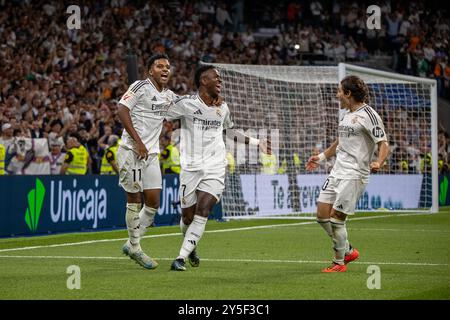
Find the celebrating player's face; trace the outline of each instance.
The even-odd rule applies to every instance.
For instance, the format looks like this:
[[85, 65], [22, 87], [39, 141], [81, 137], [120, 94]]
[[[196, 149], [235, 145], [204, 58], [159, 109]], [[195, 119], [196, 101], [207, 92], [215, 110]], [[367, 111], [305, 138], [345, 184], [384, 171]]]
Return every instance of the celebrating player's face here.
[[156, 83], [159, 88], [157, 89], [161, 89], [164, 88], [167, 84], [170, 77], [170, 64], [168, 60], [166, 59], [157, 59], [159, 60], [155, 60], [155, 61], [151, 67], [150, 71], [150, 75]]
[[338, 90], [336, 97], [339, 101], [342, 108], [348, 108], [349, 106], [349, 97], [345, 95], [344, 91], [343, 90], [341, 85], [339, 85]]
[[217, 98], [219, 95], [221, 91], [221, 86], [222, 80], [219, 73], [216, 69], [211, 69], [204, 73], [204, 74], [205, 79], [207, 80], [205, 86], [206, 90], [207, 88], [207, 93], [213, 98]]

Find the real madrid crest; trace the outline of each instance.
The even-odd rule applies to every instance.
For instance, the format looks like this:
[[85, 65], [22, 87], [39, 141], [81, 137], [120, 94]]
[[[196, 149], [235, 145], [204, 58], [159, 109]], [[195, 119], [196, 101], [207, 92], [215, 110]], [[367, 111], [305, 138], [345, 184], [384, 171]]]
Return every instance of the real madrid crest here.
[[216, 108], [216, 114], [220, 117], [222, 117], [222, 113], [220, 109], [221, 108]]
[[352, 118], [351, 123], [354, 124], [359, 122], [359, 119], [360, 117], [356, 115]]

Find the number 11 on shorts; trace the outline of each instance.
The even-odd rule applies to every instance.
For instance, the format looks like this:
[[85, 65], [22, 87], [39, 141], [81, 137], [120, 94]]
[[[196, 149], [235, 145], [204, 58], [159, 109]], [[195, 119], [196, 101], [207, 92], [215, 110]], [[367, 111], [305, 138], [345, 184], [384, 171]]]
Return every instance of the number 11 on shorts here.
[[142, 180], [141, 171], [140, 167], [139, 169], [132, 169], [133, 173], [133, 181], [135, 182], [137, 181], [136, 178], [136, 172], [138, 172], [138, 181], [140, 181]]

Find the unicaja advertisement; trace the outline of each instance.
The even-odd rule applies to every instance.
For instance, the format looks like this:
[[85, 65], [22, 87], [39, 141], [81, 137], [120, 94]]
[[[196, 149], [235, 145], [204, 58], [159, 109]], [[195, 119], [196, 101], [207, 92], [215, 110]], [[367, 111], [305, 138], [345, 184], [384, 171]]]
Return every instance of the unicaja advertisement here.
[[[48, 175], [32, 176], [2, 176], [0, 180], [1, 199], [0, 204], [0, 237], [50, 234], [60, 232], [90, 231], [125, 228], [125, 213], [126, 199], [124, 191], [118, 184], [118, 176], [52, 176]], [[155, 226], [179, 224], [180, 208], [178, 200], [179, 186], [179, 176], [170, 174], [163, 177], [163, 189], [161, 195], [161, 205], [155, 218]], [[215, 205], [213, 218], [220, 219], [222, 214], [220, 205]]]
[[88, 224], [91, 228], [96, 229], [100, 220], [107, 220], [108, 198], [106, 190], [107, 189], [99, 187], [99, 180], [95, 178], [92, 188], [85, 189], [83, 188], [77, 188], [77, 179], [73, 179], [72, 185], [64, 185], [63, 181], [51, 181], [50, 185], [50, 211], [51, 221], [54, 223], [73, 222], [77, 221], [81, 222], [86, 221], [92, 222]]
[[8, 225], [10, 235], [33, 234], [51, 233], [56, 232], [120, 227], [124, 224], [121, 206], [126, 200], [117, 185], [117, 178], [113, 177], [75, 176], [18, 176], [6, 178], [11, 182], [3, 190], [10, 195], [4, 205], [8, 218], [0, 229], [2, 231], [1, 235], [5, 235], [3, 230]]

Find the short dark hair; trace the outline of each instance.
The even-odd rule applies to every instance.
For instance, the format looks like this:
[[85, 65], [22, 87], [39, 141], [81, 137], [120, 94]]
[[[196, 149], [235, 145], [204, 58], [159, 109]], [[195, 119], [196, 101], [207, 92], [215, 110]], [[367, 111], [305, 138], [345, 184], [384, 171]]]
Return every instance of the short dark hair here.
[[200, 65], [202, 66], [198, 67], [195, 73], [195, 84], [197, 88], [197, 90], [200, 86], [200, 80], [203, 73], [211, 69], [215, 69], [216, 68], [212, 65]]
[[155, 61], [161, 59], [165, 59], [169, 60], [169, 58], [167, 54], [163, 53], [157, 53], [150, 56], [149, 60], [148, 58], [147, 67], [148, 71], [152, 66]]
[[346, 95], [349, 91], [356, 102], [363, 102], [367, 103], [369, 98], [369, 90], [367, 86], [362, 79], [358, 77], [353, 75], [348, 75], [350, 76], [345, 77], [341, 82], [342, 89]]

